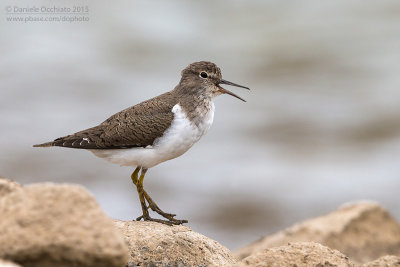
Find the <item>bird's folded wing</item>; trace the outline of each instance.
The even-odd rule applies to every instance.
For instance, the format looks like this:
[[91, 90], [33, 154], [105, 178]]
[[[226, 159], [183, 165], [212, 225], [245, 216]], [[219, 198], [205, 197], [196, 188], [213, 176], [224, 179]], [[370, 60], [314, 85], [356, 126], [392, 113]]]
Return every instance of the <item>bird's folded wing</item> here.
[[137, 147], [145, 147], [154, 143], [155, 139], [162, 136], [164, 132], [170, 125], [173, 119], [174, 115], [172, 112], [168, 112], [156, 114], [149, 114], [137, 115], [131, 114], [126, 110], [116, 114], [101, 124], [97, 126], [63, 137], [53, 140], [55, 141], [35, 146], [56, 146], [87, 149], [115, 149]]

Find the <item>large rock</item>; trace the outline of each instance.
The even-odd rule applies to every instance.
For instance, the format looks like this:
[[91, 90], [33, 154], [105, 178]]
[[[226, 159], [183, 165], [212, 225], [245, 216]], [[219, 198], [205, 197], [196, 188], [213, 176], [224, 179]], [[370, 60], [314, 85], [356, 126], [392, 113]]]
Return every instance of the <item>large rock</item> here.
[[367, 263], [361, 266], [363, 267], [400, 267], [400, 256], [385, 256], [378, 259], [368, 263]]
[[270, 236], [265, 237], [237, 251], [235, 255], [240, 259], [244, 258], [259, 251], [269, 248], [284, 245], [290, 242], [299, 242], [312, 241], [320, 243], [331, 248], [336, 249], [348, 256], [355, 262], [362, 263], [368, 262], [384, 255], [400, 255], [400, 225], [389, 213], [377, 204], [372, 202], [362, 202], [343, 206], [336, 211], [324, 216], [311, 219]]
[[152, 222], [141, 222], [131, 221], [127, 222], [121, 221], [115, 221], [115, 224], [124, 234], [130, 250], [130, 257], [128, 266], [223, 266], [231, 266], [237, 262], [229, 250], [215, 241], [191, 230], [191, 229], [185, 226], [169, 226]]
[[26, 266], [124, 266], [128, 259], [128, 251], [122, 235], [114, 226], [113, 221], [105, 215], [93, 197], [82, 187], [74, 185], [57, 185], [49, 183], [28, 186], [9, 192], [4, 196], [0, 198], [0, 258], [10, 260]]
[[348, 258], [340, 252], [313, 242], [304, 242], [302, 243], [295, 243], [273, 248], [262, 250], [242, 260], [237, 266], [238, 267], [252, 266], [253, 267], [275, 267], [286, 266], [307, 267], [312, 266], [325, 267], [331, 267], [336, 266], [345, 267], [349, 266], [353, 267], [355, 265]]

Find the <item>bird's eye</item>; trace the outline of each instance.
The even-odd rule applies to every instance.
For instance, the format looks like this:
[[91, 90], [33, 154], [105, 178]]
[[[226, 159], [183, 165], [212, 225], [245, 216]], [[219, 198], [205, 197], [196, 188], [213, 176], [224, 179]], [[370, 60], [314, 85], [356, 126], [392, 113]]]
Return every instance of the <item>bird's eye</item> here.
[[203, 72], [200, 73], [200, 76], [203, 78], [207, 78], [208, 76], [208, 74], [207, 73], [203, 71]]

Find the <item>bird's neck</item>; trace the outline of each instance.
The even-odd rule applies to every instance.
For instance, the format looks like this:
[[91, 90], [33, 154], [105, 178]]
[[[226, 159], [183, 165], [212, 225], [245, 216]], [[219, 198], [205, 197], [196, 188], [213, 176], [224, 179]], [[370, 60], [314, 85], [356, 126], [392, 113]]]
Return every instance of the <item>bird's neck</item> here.
[[211, 98], [203, 95], [204, 94], [198, 94], [196, 95], [184, 95], [178, 99], [179, 104], [188, 117], [191, 121], [193, 123], [198, 126], [203, 123], [204, 119], [209, 116], [209, 112], [214, 112], [214, 105]]

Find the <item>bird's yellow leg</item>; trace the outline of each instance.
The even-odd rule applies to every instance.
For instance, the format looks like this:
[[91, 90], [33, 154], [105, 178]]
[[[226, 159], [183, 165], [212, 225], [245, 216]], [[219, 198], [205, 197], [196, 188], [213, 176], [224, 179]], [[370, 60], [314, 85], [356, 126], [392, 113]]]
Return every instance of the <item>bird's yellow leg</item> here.
[[131, 179], [135, 186], [137, 186], [138, 179], [138, 175], [141, 168], [142, 167], [137, 167], [133, 173], [131, 175]]
[[[146, 191], [144, 190], [143, 185], [144, 178], [148, 168], [142, 168], [141, 174], [139, 178], [138, 175], [139, 171], [138, 167], [131, 176], [132, 180], [137, 187], [137, 189], [142, 208], [143, 214], [135, 220], [140, 220], [142, 219], [146, 221], [153, 221], [169, 225], [176, 225], [184, 223], [187, 223], [187, 220], [178, 220], [174, 218], [175, 214], [166, 213], [162, 211], [152, 199]], [[156, 212], [168, 220], [168, 221], [164, 220], [151, 218], [149, 215], [148, 210], [149, 207]], [[148, 208], [146, 205], [146, 199], [149, 204]]]
[[144, 177], [147, 171], [147, 169], [146, 168], [142, 168], [140, 177], [137, 180], [138, 172], [138, 166], [132, 175], [134, 176], [134, 175], [137, 170], [136, 176], [131, 180], [136, 180], [136, 185], [138, 194], [142, 209], [143, 215], [140, 217], [138, 218], [144, 218], [145, 220], [150, 217], [148, 211], [148, 207], [147, 207], [144, 195], [143, 182]]
[[[144, 189], [143, 187], [143, 183], [145, 171], [141, 176], [141, 182], [139, 186], [139, 174], [141, 167], [137, 167], [133, 173], [131, 175], [131, 179], [134, 184], [137, 188], [138, 193], [141, 204], [143, 203], [142, 202], [140, 195], [141, 193], [139, 192], [143, 192], [144, 197], [149, 203], [153, 203], [151, 205], [149, 204], [152, 208], [153, 210], [158, 209], [160, 209], [158, 207]], [[144, 216], [140, 216], [138, 219], [144, 218]], [[146, 209], [147, 211], [149, 207], [146, 207]], [[143, 204], [142, 206], [142, 210], [143, 208]]]
[[140, 202], [141, 204], [143, 215], [136, 219], [139, 220], [142, 218], [147, 218], [149, 217], [148, 208], [150, 207], [147, 207], [145, 201], [144, 194], [148, 196], [148, 195], [143, 188], [143, 179], [145, 174], [147, 170], [148, 169], [145, 169], [146, 171], [142, 171], [141, 178], [142, 176], [141, 183], [141, 187], [139, 184], [139, 174], [141, 167], [137, 167], [133, 173], [131, 175], [131, 179], [135, 186], [136, 186], [139, 197]]

